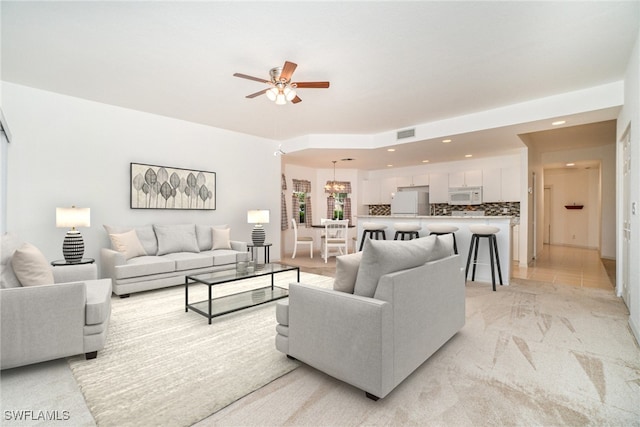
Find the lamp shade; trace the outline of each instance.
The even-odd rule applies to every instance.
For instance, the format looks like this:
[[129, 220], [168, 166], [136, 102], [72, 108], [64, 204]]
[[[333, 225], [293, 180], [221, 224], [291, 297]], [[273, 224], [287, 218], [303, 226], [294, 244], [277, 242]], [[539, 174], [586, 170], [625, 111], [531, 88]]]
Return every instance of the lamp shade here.
[[251, 224], [268, 224], [270, 220], [270, 210], [249, 210], [247, 214], [247, 222]]
[[61, 228], [88, 227], [90, 226], [90, 208], [82, 208], [73, 207], [69, 208], [56, 208], [56, 226]]

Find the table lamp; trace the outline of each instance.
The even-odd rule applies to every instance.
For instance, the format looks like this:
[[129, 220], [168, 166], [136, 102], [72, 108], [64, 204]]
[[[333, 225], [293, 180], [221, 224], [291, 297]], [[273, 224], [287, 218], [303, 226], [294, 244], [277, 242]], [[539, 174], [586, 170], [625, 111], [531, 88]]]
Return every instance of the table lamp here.
[[73, 206], [70, 208], [56, 208], [56, 227], [63, 228], [71, 227], [64, 238], [62, 252], [67, 263], [77, 263], [82, 260], [84, 253], [84, 242], [81, 233], [75, 227], [90, 227], [90, 208], [78, 208]]
[[259, 210], [249, 210], [247, 216], [247, 220], [249, 224], [255, 224], [252, 233], [252, 239], [254, 246], [263, 246], [265, 241], [266, 236], [265, 231], [262, 224], [269, 224], [270, 211], [262, 209], [263, 210], [257, 209]]

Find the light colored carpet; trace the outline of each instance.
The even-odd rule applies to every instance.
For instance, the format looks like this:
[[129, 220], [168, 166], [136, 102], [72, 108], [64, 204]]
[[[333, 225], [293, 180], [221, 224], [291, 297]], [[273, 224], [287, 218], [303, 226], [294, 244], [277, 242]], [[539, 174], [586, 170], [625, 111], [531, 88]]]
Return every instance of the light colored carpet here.
[[272, 426], [281, 425], [312, 426], [379, 425], [462, 426], [640, 426], [640, 350], [628, 328], [628, 312], [624, 303], [609, 290], [569, 287], [519, 279], [493, 293], [487, 284], [466, 283], [466, 326], [384, 399], [374, 402], [366, 398], [363, 392], [305, 365], [219, 411], [196, 426]]
[[[196, 313], [184, 311], [184, 287], [180, 286], [133, 295], [128, 299], [113, 298], [112, 318], [106, 348], [93, 360], [87, 361], [81, 356], [68, 359], [70, 366], [98, 426], [189, 426], [299, 366], [275, 350], [275, 303], [266, 304], [213, 319], [213, 325], [208, 325], [206, 318]], [[240, 290], [268, 285], [269, 277], [214, 287], [214, 295], [218, 296]], [[301, 272], [302, 282], [330, 287], [334, 279]], [[277, 285], [285, 287], [296, 280], [295, 271], [275, 275]], [[190, 286], [190, 301], [206, 299], [207, 286]]]

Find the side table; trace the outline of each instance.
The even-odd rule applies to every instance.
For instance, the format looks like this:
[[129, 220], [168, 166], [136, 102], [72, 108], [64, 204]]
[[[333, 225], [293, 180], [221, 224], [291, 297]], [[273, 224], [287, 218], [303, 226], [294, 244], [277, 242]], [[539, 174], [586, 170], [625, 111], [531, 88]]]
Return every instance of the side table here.
[[264, 248], [264, 255], [265, 263], [269, 263], [270, 261], [270, 247], [273, 245], [270, 243], [265, 243], [262, 245], [247, 244], [247, 249], [251, 254], [251, 260], [255, 259], [257, 263], [257, 252], [254, 257], [254, 250], [256, 250], [260, 248]]
[[61, 260], [56, 260], [51, 262], [51, 265], [55, 267], [56, 266], [69, 266], [76, 265], [89, 264], [93, 264], [96, 260], [92, 258], [82, 258], [79, 262], [71, 263], [70, 263], [63, 259]]

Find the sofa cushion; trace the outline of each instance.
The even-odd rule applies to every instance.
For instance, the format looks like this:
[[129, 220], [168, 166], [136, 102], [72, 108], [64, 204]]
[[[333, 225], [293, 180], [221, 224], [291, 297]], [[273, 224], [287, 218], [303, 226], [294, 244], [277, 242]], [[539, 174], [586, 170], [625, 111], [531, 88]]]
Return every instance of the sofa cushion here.
[[196, 234], [198, 245], [200, 251], [211, 250], [213, 241], [212, 238], [212, 229], [217, 228], [221, 229], [228, 228], [227, 223], [222, 225], [216, 225], [212, 226], [208, 225], [196, 225]]
[[11, 264], [15, 274], [22, 286], [30, 286], [52, 284], [54, 283], [53, 273], [47, 260], [40, 250], [30, 243], [24, 243], [15, 251], [11, 260]]
[[351, 254], [341, 255], [336, 257], [336, 274], [333, 289], [339, 291], [353, 294], [359, 268], [362, 257], [362, 252], [358, 252]]
[[157, 255], [163, 255], [176, 252], [200, 252], [198, 246], [194, 224], [168, 225], [158, 225], [154, 224], [153, 227], [156, 233], [158, 244], [158, 250]]
[[235, 263], [236, 261], [236, 256], [239, 252], [234, 250], [226, 249], [219, 249], [212, 251], [205, 251], [200, 254], [205, 254], [211, 256], [213, 259], [213, 265], [216, 266]]
[[136, 231], [132, 229], [126, 232], [117, 234], [109, 234], [113, 249], [124, 254], [125, 259], [129, 259], [135, 257], [142, 256], [147, 254], [138, 237]]
[[171, 259], [175, 261], [175, 270], [178, 271], [201, 268], [212, 267], [213, 265], [213, 257], [209, 255], [201, 253], [183, 252], [177, 252], [164, 255], [163, 258]]
[[138, 238], [144, 248], [147, 255], [156, 255], [158, 250], [157, 238], [152, 225], [136, 226], [115, 226], [103, 225], [108, 234], [120, 234], [131, 230], [135, 230]]
[[280, 301], [276, 304], [276, 320], [280, 325], [289, 326], [289, 300], [288, 299]]
[[230, 236], [230, 228], [220, 229], [216, 228], [212, 228], [212, 250], [223, 249], [231, 249]]
[[162, 273], [175, 272], [175, 261], [167, 258], [155, 256], [142, 256], [128, 260], [126, 265], [120, 265], [115, 267], [115, 279], [123, 279]]
[[429, 261], [429, 252], [433, 250], [437, 236], [433, 235], [407, 241], [397, 240], [378, 240], [366, 239], [354, 289], [354, 294], [367, 297], [373, 297], [379, 280], [382, 275], [397, 271], [419, 266]]
[[11, 263], [11, 259], [16, 249], [21, 246], [22, 243], [16, 234], [12, 233], [4, 233], [1, 238], [0, 261], [0, 288], [12, 288], [21, 287], [20, 283], [13, 270]]

